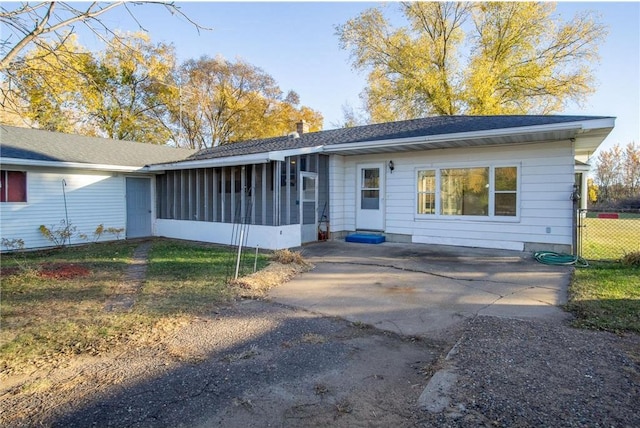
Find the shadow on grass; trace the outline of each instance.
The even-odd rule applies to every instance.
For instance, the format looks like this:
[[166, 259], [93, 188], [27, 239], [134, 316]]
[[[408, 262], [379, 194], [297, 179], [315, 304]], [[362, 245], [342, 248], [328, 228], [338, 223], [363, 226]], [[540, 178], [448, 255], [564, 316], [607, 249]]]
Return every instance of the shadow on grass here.
[[575, 327], [603, 330], [615, 333], [631, 332], [640, 334], [640, 299], [611, 299], [583, 300], [570, 302], [566, 306], [566, 310], [574, 314], [576, 318], [573, 322]]

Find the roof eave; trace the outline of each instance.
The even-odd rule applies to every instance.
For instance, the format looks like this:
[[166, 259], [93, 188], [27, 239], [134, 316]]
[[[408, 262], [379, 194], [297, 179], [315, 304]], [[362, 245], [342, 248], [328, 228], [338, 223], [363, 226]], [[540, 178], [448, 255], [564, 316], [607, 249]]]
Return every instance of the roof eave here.
[[[325, 146], [323, 151], [327, 153], [341, 153], [354, 154], [361, 151], [370, 153], [375, 150], [390, 149], [402, 149], [406, 147], [419, 145], [420, 149], [456, 147], [460, 147], [462, 142], [480, 141], [477, 145], [484, 145], [503, 144], [506, 138], [507, 142], [512, 136], [515, 143], [516, 137], [520, 137], [520, 143], [526, 142], [526, 137], [538, 134], [557, 134], [556, 139], [574, 138], [580, 132], [589, 132], [593, 130], [606, 130], [606, 136], [613, 129], [615, 118], [599, 119], [510, 128], [504, 128], [480, 131], [465, 132], [395, 139], [368, 141], [330, 145]], [[604, 140], [604, 136], [596, 146]]]
[[54, 168], [66, 168], [101, 171], [124, 172], [142, 172], [146, 171], [146, 167], [142, 166], [124, 166], [118, 165], [98, 164], [74, 162], [56, 161], [47, 161], [27, 159], [0, 157], [0, 164], [4, 165], [19, 166], [43, 167]]
[[286, 157], [322, 152], [322, 146], [316, 146], [314, 147], [300, 148], [294, 149], [256, 153], [247, 155], [229, 156], [216, 158], [187, 161], [150, 165], [149, 171], [154, 172], [158, 172], [170, 170], [174, 170], [200, 168], [216, 167], [237, 166], [253, 164], [261, 164], [273, 161], [284, 161]]

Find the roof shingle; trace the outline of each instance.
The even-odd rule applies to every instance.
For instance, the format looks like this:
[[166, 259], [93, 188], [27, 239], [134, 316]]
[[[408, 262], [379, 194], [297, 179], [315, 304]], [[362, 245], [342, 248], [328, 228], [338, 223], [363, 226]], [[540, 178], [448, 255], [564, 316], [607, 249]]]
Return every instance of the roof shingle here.
[[554, 124], [607, 118], [603, 116], [573, 116], [523, 115], [503, 116], [441, 116], [394, 122], [385, 123], [329, 130], [303, 134], [296, 138], [286, 136], [234, 143], [203, 150], [190, 156], [188, 160], [199, 160], [252, 154], [266, 152], [320, 146], [328, 146], [359, 142], [378, 141], [425, 136], [430, 136], [513, 128]]
[[180, 161], [195, 153], [194, 150], [184, 149], [126, 141], [53, 132], [41, 130], [0, 125], [0, 157], [42, 161], [51, 161], [138, 167], [153, 164]]

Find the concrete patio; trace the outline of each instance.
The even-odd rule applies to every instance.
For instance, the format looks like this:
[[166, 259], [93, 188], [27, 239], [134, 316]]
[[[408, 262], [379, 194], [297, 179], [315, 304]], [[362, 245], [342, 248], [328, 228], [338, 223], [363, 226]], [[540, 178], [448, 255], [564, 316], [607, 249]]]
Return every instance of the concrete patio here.
[[307, 245], [299, 249], [307, 260], [315, 265], [314, 269], [272, 290], [269, 295], [273, 301], [326, 315], [339, 317], [405, 335], [443, 338], [450, 334], [462, 320], [479, 315], [486, 315], [518, 319], [561, 321], [569, 316], [558, 306], [566, 302], [572, 268], [541, 265], [527, 253], [509, 251], [416, 244], [385, 243], [375, 245], [330, 241]]

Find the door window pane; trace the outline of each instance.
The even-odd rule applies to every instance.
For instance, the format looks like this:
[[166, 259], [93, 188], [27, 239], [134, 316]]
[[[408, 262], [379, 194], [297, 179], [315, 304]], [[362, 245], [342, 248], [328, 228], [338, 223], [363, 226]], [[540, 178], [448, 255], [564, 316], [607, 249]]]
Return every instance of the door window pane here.
[[371, 169], [363, 169], [362, 172], [363, 176], [362, 183], [362, 188], [379, 189], [379, 175], [380, 173], [379, 168], [375, 168]]
[[315, 201], [315, 178], [309, 177], [303, 177], [303, 200], [308, 201]]
[[366, 210], [378, 210], [380, 205], [379, 198], [379, 190], [361, 190], [361, 209]]

